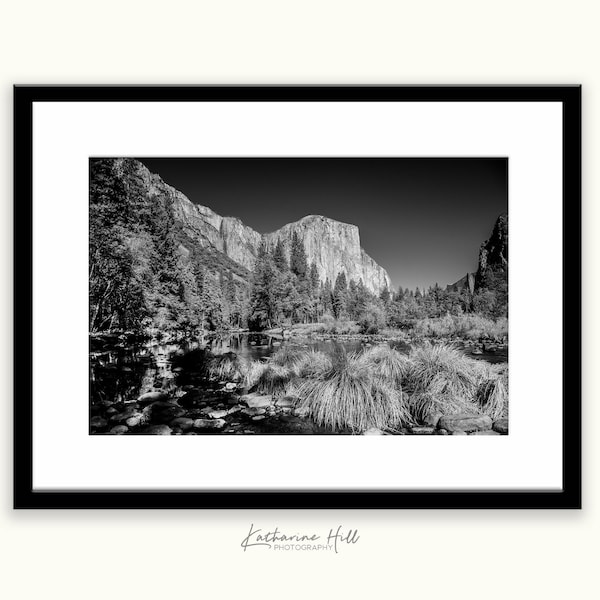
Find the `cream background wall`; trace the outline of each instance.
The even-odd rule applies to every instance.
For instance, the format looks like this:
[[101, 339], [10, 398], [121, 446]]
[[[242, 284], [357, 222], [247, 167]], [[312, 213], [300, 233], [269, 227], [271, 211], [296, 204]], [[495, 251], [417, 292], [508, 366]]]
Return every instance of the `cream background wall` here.
[[[595, 232], [599, 224], [600, 173], [592, 167], [600, 162], [600, 72], [597, 67], [599, 10], [595, 1], [512, 1], [493, 3], [467, 0], [407, 2], [368, 1], [240, 2], [73, 1], [35, 2], [2, 3], [0, 22], [0, 239], [2, 280], [0, 381], [3, 387], [0, 417], [0, 594], [7, 598], [102, 598], [227, 597], [270, 598], [387, 596], [413, 598], [531, 598], [596, 597], [596, 572], [599, 554], [600, 498], [598, 409], [594, 367], [599, 357], [596, 347], [600, 286], [594, 271], [600, 248]], [[12, 85], [16, 83], [441, 83], [583, 83], [583, 203], [584, 507], [582, 511], [227, 511], [12, 511], [12, 298]], [[251, 525], [294, 532], [325, 531], [340, 524], [360, 530], [360, 542], [337, 553], [242, 552], [239, 545]]]

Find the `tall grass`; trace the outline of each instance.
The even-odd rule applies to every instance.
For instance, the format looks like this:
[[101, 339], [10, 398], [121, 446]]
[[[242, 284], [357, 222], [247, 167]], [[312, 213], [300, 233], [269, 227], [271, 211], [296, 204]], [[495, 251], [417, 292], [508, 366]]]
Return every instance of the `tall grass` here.
[[214, 355], [208, 361], [208, 369], [210, 376], [218, 380], [239, 381], [243, 378], [247, 369], [246, 361], [233, 352], [226, 352], [226, 353]]
[[493, 320], [476, 314], [459, 315], [420, 319], [413, 324], [413, 332], [416, 336], [437, 338], [452, 337], [459, 337], [474, 340], [487, 339], [499, 342], [505, 342], [508, 337], [508, 319], [504, 317]]
[[265, 362], [253, 361], [248, 367], [244, 380], [245, 385], [253, 392], [278, 396], [284, 394], [288, 385], [294, 377], [294, 372], [287, 367], [269, 362]]
[[508, 391], [507, 382], [502, 375], [494, 379], [488, 379], [479, 384], [477, 391], [476, 398], [477, 403], [483, 412], [489, 416], [494, 420], [508, 416]]
[[392, 428], [412, 422], [412, 420], [401, 391], [381, 377], [374, 375], [360, 355], [355, 353], [349, 354], [342, 352], [335, 357], [331, 368], [315, 378], [305, 380], [298, 386], [298, 394], [301, 400], [300, 407], [308, 409], [310, 415], [317, 424], [337, 430], [347, 428], [354, 432], [361, 432], [371, 427], [382, 429]]
[[406, 381], [407, 386], [413, 391], [417, 393], [432, 391], [439, 394], [446, 393], [456, 397], [469, 398], [473, 396], [477, 380], [476, 369], [476, 361], [467, 357], [451, 344], [443, 343], [434, 344], [427, 342], [419, 346], [412, 348], [408, 357], [409, 365]]
[[410, 370], [411, 366], [409, 358], [405, 355], [391, 348], [386, 344], [382, 344], [366, 350], [358, 356], [357, 361], [374, 375], [387, 381], [392, 385], [401, 390], [402, 384]]

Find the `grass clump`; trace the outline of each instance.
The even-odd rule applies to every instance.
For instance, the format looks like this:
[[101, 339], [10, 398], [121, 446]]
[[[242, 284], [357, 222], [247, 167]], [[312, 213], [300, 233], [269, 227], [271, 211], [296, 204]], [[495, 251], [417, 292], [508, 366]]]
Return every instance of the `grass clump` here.
[[330, 427], [334, 430], [349, 429], [353, 432], [361, 432], [371, 427], [382, 429], [393, 428], [412, 421], [401, 392], [381, 377], [374, 375], [366, 365], [361, 355], [342, 352], [334, 358], [331, 368], [315, 378], [304, 380], [298, 387], [298, 395], [301, 400], [300, 406], [309, 410], [309, 414], [318, 425]]
[[239, 381], [243, 378], [247, 367], [245, 361], [235, 353], [231, 352], [224, 353], [212, 356], [208, 362], [208, 370], [211, 377], [218, 380]]
[[408, 373], [411, 365], [409, 358], [405, 355], [391, 348], [386, 344], [382, 344], [366, 350], [357, 358], [361, 365], [370, 370], [373, 375], [381, 378], [388, 382], [392, 385], [401, 390], [402, 384]]
[[508, 386], [504, 376], [500, 376], [493, 379], [487, 379], [479, 384], [476, 395], [476, 401], [481, 410], [493, 420], [505, 417], [508, 417]]
[[408, 357], [410, 363], [407, 370], [406, 381], [408, 387], [416, 393], [431, 392], [440, 394], [447, 393], [454, 397], [467, 398], [472, 398], [475, 391], [477, 379], [477, 361], [467, 357], [454, 346], [443, 342], [435, 344], [427, 342], [419, 346], [412, 348]]
[[294, 377], [294, 372], [287, 367], [270, 362], [265, 362], [253, 361], [248, 368], [244, 380], [245, 386], [252, 392], [256, 392], [260, 394], [268, 394], [276, 396], [284, 394], [288, 385]]

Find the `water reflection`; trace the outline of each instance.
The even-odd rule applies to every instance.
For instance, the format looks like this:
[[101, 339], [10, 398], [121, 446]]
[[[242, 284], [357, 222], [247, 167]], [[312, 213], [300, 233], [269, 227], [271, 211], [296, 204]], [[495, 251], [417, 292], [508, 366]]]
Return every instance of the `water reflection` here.
[[[284, 339], [262, 334], [235, 334], [164, 344], [136, 344], [132, 345], [96, 342], [90, 353], [90, 397], [92, 405], [105, 402], [129, 402], [135, 400], [142, 393], [151, 389], [161, 389], [168, 393], [185, 385], [198, 385], [204, 374], [196, 369], [202, 362], [200, 355], [195, 353], [206, 350], [217, 353], [233, 352], [247, 359], [258, 360], [267, 358], [284, 345], [291, 344], [300, 348], [318, 350], [331, 354], [343, 349], [349, 352], [358, 351], [372, 343], [361, 339], [349, 340], [318, 339]], [[490, 362], [507, 362], [507, 350], [472, 353], [471, 349], [465, 348], [465, 354]], [[401, 351], [407, 351], [409, 347], [406, 343], [391, 341], [390, 346]]]

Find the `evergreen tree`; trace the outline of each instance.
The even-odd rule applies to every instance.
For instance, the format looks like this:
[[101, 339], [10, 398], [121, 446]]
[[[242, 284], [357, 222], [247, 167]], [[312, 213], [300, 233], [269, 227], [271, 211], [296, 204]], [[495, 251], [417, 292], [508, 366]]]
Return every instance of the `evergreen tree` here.
[[347, 301], [348, 289], [346, 276], [344, 271], [341, 271], [338, 275], [336, 279], [333, 291], [333, 306], [334, 316], [339, 319], [345, 314], [347, 306]]
[[288, 270], [289, 268], [282, 241], [279, 238], [278, 240], [273, 253], [273, 258], [275, 266], [281, 271], [284, 272]]
[[307, 260], [304, 245], [302, 241], [299, 237], [296, 232], [293, 232], [291, 245], [290, 260], [290, 270], [300, 279], [306, 278], [307, 273]]

